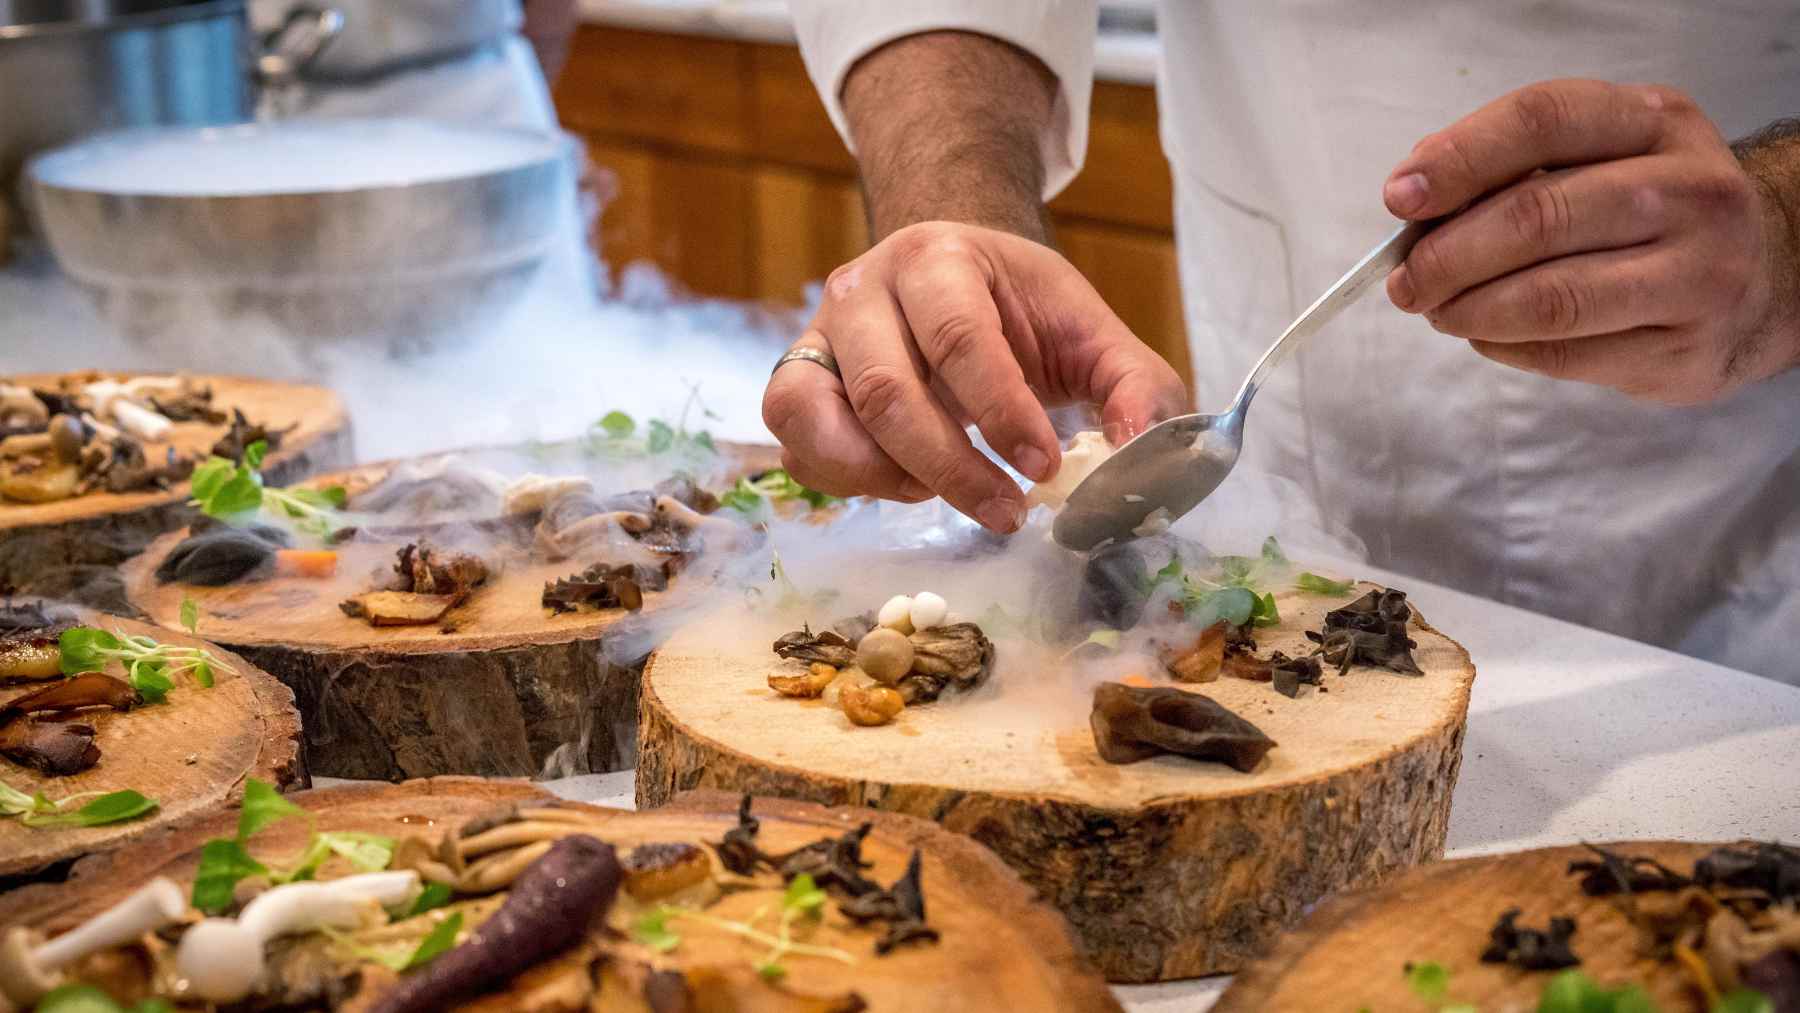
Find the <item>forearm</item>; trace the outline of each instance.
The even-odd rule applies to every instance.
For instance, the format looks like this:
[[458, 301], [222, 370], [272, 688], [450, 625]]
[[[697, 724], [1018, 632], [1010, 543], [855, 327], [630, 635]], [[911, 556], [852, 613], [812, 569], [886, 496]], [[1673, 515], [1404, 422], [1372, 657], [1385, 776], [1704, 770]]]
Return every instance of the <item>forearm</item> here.
[[1768, 323], [1770, 339], [1785, 343], [1791, 352], [1790, 366], [1800, 368], [1800, 118], [1781, 120], [1731, 145], [1734, 153], [1762, 197], [1768, 267], [1773, 284], [1773, 302]]
[[873, 243], [908, 225], [927, 220], [950, 220], [1005, 230], [1041, 242], [1049, 241], [1049, 225], [1042, 198], [1046, 173], [1040, 143], [1052, 120], [1057, 79], [1034, 57], [1000, 40], [964, 32], [934, 32], [897, 39], [861, 59], [846, 78], [842, 92], [843, 107], [858, 151]]

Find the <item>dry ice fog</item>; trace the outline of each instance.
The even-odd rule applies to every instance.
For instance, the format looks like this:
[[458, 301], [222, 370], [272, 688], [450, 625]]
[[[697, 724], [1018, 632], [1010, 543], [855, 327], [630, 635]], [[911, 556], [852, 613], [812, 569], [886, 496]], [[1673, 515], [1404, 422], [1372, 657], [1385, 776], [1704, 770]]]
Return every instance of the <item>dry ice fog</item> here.
[[[44, 255], [0, 275], [0, 344], [6, 373], [103, 367], [247, 374], [309, 380], [337, 391], [353, 418], [359, 459], [377, 460], [489, 448], [460, 455], [462, 464], [510, 479], [527, 473], [588, 476], [599, 494], [648, 488], [678, 464], [715, 488], [730, 485], [728, 458], [688, 454], [675, 461], [616, 453], [593, 427], [609, 411], [707, 433], [716, 441], [772, 442], [759, 413], [768, 366], [805, 324], [806, 308], [774, 309], [686, 298], [647, 265], [626, 265], [612, 283], [582, 237], [597, 210], [570, 192], [563, 240], [514, 303], [460, 333], [330, 341], [289, 332], [277, 320], [232, 308], [197, 290], [148, 325], [135, 315], [130, 322], [104, 297], [60, 276]], [[1085, 650], [1074, 617], [1084, 558], [1050, 541], [1050, 512], [1039, 506], [1016, 536], [995, 539], [936, 500], [923, 505], [855, 503], [832, 523], [771, 517], [762, 535], [733, 548], [713, 549], [694, 568], [705, 580], [684, 579], [606, 640], [612, 660], [630, 664], [681, 629], [704, 629], [707, 646], [742, 656], [766, 653], [776, 636], [805, 624], [820, 627], [878, 607], [892, 595], [931, 591], [944, 596], [954, 616], [979, 622], [998, 646], [996, 671], [970, 703], [994, 708], [995, 721], [1042, 721], [1046, 707], [1073, 721], [1084, 721], [1094, 683], [1155, 665], [1149, 642], [1159, 625], [1146, 622], [1117, 650]], [[1259, 472], [1249, 458], [1211, 499], [1172, 528], [1188, 552], [1254, 553], [1268, 535], [1278, 535], [1299, 569], [1316, 559], [1349, 561], [1363, 554], [1343, 532], [1328, 530], [1300, 488]], [[329, 185], [333, 164], [296, 158], [278, 171], [285, 174]], [[427, 167], [487, 157], [479, 151], [395, 154]], [[484, 535], [473, 525], [436, 538], [448, 548], [482, 551]], [[238, 176], [189, 177], [212, 193]], [[1060, 429], [1079, 424], [1078, 411], [1059, 417]], [[412, 464], [430, 472], [442, 459]]]

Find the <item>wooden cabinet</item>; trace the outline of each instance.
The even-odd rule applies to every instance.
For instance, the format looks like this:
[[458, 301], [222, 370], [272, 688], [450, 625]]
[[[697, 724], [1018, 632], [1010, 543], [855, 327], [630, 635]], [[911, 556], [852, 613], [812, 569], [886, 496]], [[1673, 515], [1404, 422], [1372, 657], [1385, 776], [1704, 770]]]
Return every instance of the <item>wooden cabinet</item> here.
[[[583, 138], [607, 199], [595, 231], [602, 258], [615, 269], [634, 260], [650, 260], [695, 294], [795, 304], [806, 286], [865, 249], [867, 237], [855, 163], [833, 130], [794, 47], [587, 25], [580, 30], [555, 94], [563, 125]], [[1174, 254], [1169, 171], [1159, 146], [1153, 89], [1098, 82], [1093, 99], [1089, 152], [1083, 172], [1052, 205], [1059, 244], [1140, 337], [1190, 376]]]

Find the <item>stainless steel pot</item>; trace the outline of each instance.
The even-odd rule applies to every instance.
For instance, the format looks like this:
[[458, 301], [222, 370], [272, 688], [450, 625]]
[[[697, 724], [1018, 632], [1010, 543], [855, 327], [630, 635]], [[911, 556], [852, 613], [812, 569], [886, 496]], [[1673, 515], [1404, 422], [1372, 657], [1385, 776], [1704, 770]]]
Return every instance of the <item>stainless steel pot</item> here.
[[245, 16], [245, 0], [0, 0], [0, 93], [6, 109], [0, 115], [0, 200], [14, 195], [19, 166], [30, 154], [100, 130], [137, 126], [232, 123], [250, 119], [259, 89], [290, 80], [341, 28], [343, 18], [328, 7], [298, 7], [283, 28], [265, 39], [251, 40]]
[[46, 238], [62, 269], [97, 294], [116, 320], [131, 327], [202, 326], [249, 318], [271, 319], [287, 333], [303, 339], [381, 341], [398, 350], [432, 344], [470, 328], [511, 302], [573, 219], [572, 145], [563, 136], [522, 129], [396, 118], [392, 120], [294, 120], [211, 128], [155, 128], [106, 134], [36, 156], [26, 170]]

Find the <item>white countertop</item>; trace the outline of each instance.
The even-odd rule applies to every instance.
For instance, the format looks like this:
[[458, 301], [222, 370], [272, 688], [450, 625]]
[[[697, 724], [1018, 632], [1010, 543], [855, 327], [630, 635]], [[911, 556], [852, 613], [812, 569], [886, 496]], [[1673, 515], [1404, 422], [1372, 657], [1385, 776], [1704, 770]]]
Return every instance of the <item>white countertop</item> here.
[[[650, 31], [715, 36], [767, 43], [794, 43], [795, 37], [785, 0], [579, 0], [578, 9], [586, 22]], [[1160, 47], [1155, 33], [1102, 29], [1096, 44], [1096, 77], [1122, 83], [1153, 84]]]
[[[1362, 566], [1339, 568], [1404, 589], [1432, 624], [1465, 645], [1477, 667], [1460, 777], [1454, 794], [1447, 847], [1450, 858], [1576, 842], [1637, 838], [1724, 840], [1743, 838], [1800, 840], [1800, 689], [1451, 590]], [[1115, 992], [1133, 1013], [1181, 1013], [1208, 1008], [1230, 979], [1219, 977], [1164, 985], [1118, 987]], [[547, 781], [546, 788], [567, 798], [629, 808], [633, 802], [631, 772]]]

